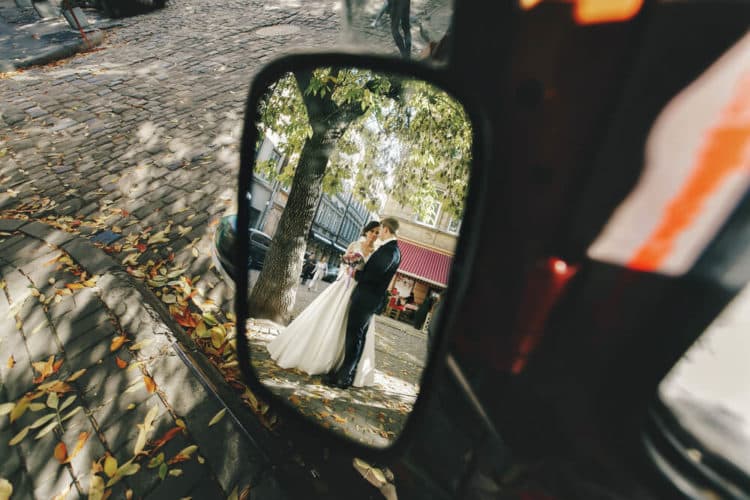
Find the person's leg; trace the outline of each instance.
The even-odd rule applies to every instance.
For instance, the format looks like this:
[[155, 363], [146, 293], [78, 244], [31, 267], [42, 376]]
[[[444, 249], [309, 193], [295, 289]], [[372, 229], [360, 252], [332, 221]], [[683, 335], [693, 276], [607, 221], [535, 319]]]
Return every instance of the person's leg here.
[[350, 308], [346, 331], [345, 346], [345, 355], [343, 363], [337, 372], [337, 383], [348, 386], [353, 382], [357, 366], [361, 357], [365, 342], [367, 329], [372, 316], [372, 312], [358, 302], [353, 301]]
[[403, 55], [405, 51], [405, 43], [399, 31], [401, 22], [400, 15], [401, 10], [399, 9], [401, 0], [391, 0], [389, 7], [390, 15], [390, 23], [392, 36], [401, 54]]
[[403, 30], [404, 48], [401, 55], [408, 60], [411, 56], [411, 48], [412, 44], [410, 18], [410, 0], [399, 0], [401, 29]]

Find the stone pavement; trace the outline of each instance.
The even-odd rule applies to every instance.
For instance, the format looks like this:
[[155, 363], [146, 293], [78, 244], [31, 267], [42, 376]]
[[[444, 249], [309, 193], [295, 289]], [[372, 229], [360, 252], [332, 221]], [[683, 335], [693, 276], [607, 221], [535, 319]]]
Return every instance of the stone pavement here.
[[[124, 498], [130, 490], [135, 498], [222, 498], [251, 489], [253, 498], [281, 498], [280, 489], [268, 472], [264, 456], [210, 387], [214, 383], [194, 361], [183, 338], [180, 346], [158, 302], [150, 301], [140, 285], [118, 269], [118, 264], [85, 239], [36, 222], [0, 219], [0, 414], [0, 477], [11, 482], [16, 498], [74, 498], [87, 496], [95, 488], [112, 481], [113, 498]], [[65, 443], [66, 452], [61, 452], [59, 443]]]

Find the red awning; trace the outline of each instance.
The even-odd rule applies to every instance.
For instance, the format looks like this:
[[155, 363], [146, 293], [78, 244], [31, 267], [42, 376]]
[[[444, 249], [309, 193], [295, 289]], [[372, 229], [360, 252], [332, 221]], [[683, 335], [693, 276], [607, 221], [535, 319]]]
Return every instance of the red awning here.
[[448, 279], [453, 257], [418, 245], [401, 240], [398, 240], [398, 245], [401, 252], [401, 262], [398, 272], [402, 274], [444, 287], [447, 286]]

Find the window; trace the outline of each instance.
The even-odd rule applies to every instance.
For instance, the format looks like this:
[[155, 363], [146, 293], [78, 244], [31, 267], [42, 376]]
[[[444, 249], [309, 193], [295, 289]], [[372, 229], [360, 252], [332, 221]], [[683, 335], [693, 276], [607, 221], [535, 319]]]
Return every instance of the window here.
[[462, 222], [462, 220], [458, 218], [455, 218], [451, 217], [447, 226], [447, 231], [455, 234], [459, 233]]
[[423, 217], [417, 216], [415, 220], [419, 223], [434, 227], [437, 223], [440, 211], [441, 206], [441, 202], [438, 200], [433, 200], [431, 204], [428, 208]]

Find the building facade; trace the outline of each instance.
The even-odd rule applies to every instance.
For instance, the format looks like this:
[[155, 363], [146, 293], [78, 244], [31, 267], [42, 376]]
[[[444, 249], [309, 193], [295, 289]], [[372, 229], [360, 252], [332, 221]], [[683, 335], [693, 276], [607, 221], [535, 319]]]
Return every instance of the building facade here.
[[413, 295], [415, 305], [420, 305], [431, 294], [440, 294], [447, 286], [461, 224], [461, 220], [446, 212], [439, 200], [435, 200], [427, 214], [421, 217], [408, 207], [402, 206], [393, 199], [388, 199], [382, 211], [382, 217], [393, 217], [399, 221], [398, 241], [402, 256], [401, 265], [391, 284], [391, 289], [395, 289], [400, 297], [406, 298]]
[[[323, 194], [319, 201], [313, 219], [313, 223], [308, 235], [308, 251], [314, 252], [318, 258], [326, 256], [332, 266], [336, 266], [349, 244], [358, 239], [365, 224], [374, 218], [361, 202], [355, 199], [349, 190], [333, 195]], [[272, 181], [255, 172], [253, 176], [253, 183], [250, 200], [250, 226], [274, 237], [290, 191], [278, 181]], [[286, 160], [276, 148], [271, 140], [266, 137], [261, 143], [255, 161], [271, 161], [275, 166], [276, 172], [280, 172], [286, 165]]]

